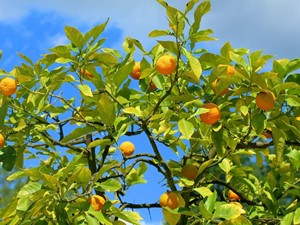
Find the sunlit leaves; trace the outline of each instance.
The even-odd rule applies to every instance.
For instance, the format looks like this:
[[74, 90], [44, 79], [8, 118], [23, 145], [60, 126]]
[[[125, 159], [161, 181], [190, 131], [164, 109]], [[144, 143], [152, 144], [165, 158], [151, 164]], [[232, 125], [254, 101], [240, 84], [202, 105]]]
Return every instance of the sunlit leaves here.
[[67, 26], [65, 28], [65, 32], [67, 37], [71, 42], [72, 43], [77, 47], [80, 49], [84, 46], [85, 42], [84, 41], [84, 37], [82, 33], [80, 31], [73, 27]]
[[100, 98], [98, 102], [98, 111], [100, 116], [104, 123], [108, 125], [112, 125], [114, 123], [116, 116], [116, 110], [114, 101], [106, 94], [101, 94]]

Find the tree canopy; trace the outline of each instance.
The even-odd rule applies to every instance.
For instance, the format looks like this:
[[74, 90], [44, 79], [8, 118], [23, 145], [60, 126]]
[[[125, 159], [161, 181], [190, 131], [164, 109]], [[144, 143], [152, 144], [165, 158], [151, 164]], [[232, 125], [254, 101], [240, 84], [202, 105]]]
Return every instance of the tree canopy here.
[[[165, 9], [169, 30], [152, 30], [148, 36], [158, 41], [150, 50], [145, 49], [140, 41], [132, 37], [126, 37], [121, 50], [103, 47], [106, 38], [101, 36], [107, 25], [108, 20], [84, 33], [74, 27], [66, 26], [64, 32], [70, 43], [52, 47], [35, 62], [23, 54], [18, 55], [25, 61], [10, 71], [1, 70], [2, 81], [9, 77], [12, 81], [0, 84], [1, 95], [0, 128], [5, 144], [0, 151], [0, 159], [3, 169], [15, 172], [6, 178], [10, 181], [26, 178], [26, 182], [7, 205], [0, 210], [1, 224], [48, 225], [120, 224], [123, 220], [131, 224], [140, 224], [139, 208], [161, 208], [166, 222], [170, 225], [215, 224], [225, 225], [244, 224], [282, 224], [287, 225], [300, 223], [299, 187], [300, 145], [300, 77], [297, 71], [300, 67], [300, 59], [276, 59], [260, 50], [253, 51], [246, 48], [235, 48], [227, 41], [217, 53], [203, 48], [202, 42], [215, 40], [212, 29], [202, 29], [201, 18], [210, 11], [210, 1], [189, 0], [183, 12], [160, 0], [157, 4]], [[153, 176], [163, 176], [163, 181], [156, 185], [167, 186], [168, 192], [161, 192], [162, 196], [153, 202], [128, 202], [123, 199], [127, 191], [137, 184], [147, 185], [144, 175], [150, 167], [155, 169]], [[147, 142], [151, 148], [147, 149], [132, 143], [135, 138]], [[31, 168], [25, 163], [33, 159], [39, 163]], [[7, 93], [13, 87], [13, 81], [17, 84], [17, 92]]]

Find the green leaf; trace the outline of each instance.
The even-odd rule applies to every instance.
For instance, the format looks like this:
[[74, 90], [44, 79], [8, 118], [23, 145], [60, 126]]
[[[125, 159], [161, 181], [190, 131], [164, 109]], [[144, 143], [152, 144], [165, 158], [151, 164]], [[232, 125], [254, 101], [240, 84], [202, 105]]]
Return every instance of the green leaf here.
[[266, 122], [266, 118], [265, 114], [261, 113], [259, 114], [257, 114], [252, 117], [252, 125], [254, 128], [256, 132], [256, 134], [261, 134], [263, 131], [265, 127]]
[[217, 225], [252, 225], [251, 221], [250, 221], [246, 218], [242, 216], [240, 216], [236, 218], [231, 220], [223, 221]]
[[289, 213], [285, 215], [280, 223], [280, 225], [292, 225], [294, 214], [292, 211], [291, 213]]
[[208, 212], [211, 213], [213, 212], [215, 208], [215, 204], [218, 197], [218, 194], [215, 190], [213, 194], [213, 195], [208, 196], [206, 201], [205, 202], [205, 206]]
[[21, 53], [18, 52], [17, 54], [24, 60], [29, 63], [29, 64], [33, 66], [34, 64], [30, 58], [26, 56]]
[[129, 63], [124, 65], [119, 68], [118, 69], [113, 78], [114, 82], [118, 88], [119, 87], [120, 87], [122, 83], [126, 80], [131, 72], [133, 67], [135, 63], [134, 61], [133, 61]]
[[211, 5], [209, 0], [205, 0], [203, 3], [199, 4], [199, 6], [195, 9], [194, 14], [194, 21], [192, 25], [190, 30], [190, 34], [193, 34], [198, 32], [203, 15], [204, 15], [210, 11]]
[[7, 171], [11, 171], [14, 167], [16, 160], [17, 157], [15, 149], [11, 146], [7, 146], [3, 148], [2, 148], [0, 152], [1, 153], [3, 153], [0, 156], [0, 162], [2, 162], [2, 167]]
[[201, 214], [206, 220], [210, 220], [212, 218], [213, 214], [208, 211], [204, 203], [203, 202], [202, 200], [199, 205], [199, 207]]
[[78, 87], [81, 93], [86, 96], [91, 97], [93, 97], [93, 94], [90, 87], [86, 84], [80, 85], [82, 84], [78, 85]]
[[233, 52], [229, 52], [230, 59], [243, 67], [244, 67], [245, 70], [248, 71], [248, 64], [246, 60], [240, 55], [237, 54]]
[[207, 197], [211, 195], [213, 195], [213, 193], [209, 188], [205, 187], [201, 187], [199, 188], [194, 188], [194, 191], [198, 192], [203, 198]]
[[84, 37], [82, 33], [80, 31], [73, 27], [67, 26], [66, 25], [64, 30], [65, 32], [67, 37], [72, 43], [73, 44], [81, 50], [85, 43], [84, 41]]
[[200, 63], [198, 59], [189, 52], [187, 50], [183, 50], [184, 54], [187, 58], [190, 66], [191, 66], [192, 71], [197, 79], [196, 81], [198, 81], [199, 80], [202, 73], [202, 68]]
[[299, 69], [300, 67], [300, 59], [293, 59], [295, 60], [291, 60], [286, 66], [286, 72], [289, 73], [290, 73]]
[[300, 85], [294, 82], [284, 82], [286, 83], [279, 84], [274, 87], [275, 92], [278, 93], [279, 93], [284, 90], [297, 90], [298, 94], [300, 91]]
[[8, 98], [6, 96], [2, 96], [2, 103], [0, 109], [0, 128], [2, 128], [4, 124], [5, 118], [7, 114], [8, 106]]
[[215, 131], [213, 130], [211, 134], [211, 137], [216, 149], [217, 153], [217, 155], [222, 157], [224, 155], [225, 151], [224, 141], [223, 136], [223, 129], [219, 129], [221, 130]]
[[217, 205], [217, 206], [214, 213], [213, 218], [223, 218], [227, 220], [230, 220], [238, 217], [242, 214], [246, 213], [243, 209], [238, 206], [234, 204], [232, 204], [228, 203], [230, 204]]
[[102, 146], [111, 145], [112, 143], [110, 139], [105, 138], [103, 139], [98, 139], [92, 142], [88, 145], [88, 148], [93, 148], [97, 146]]
[[118, 59], [111, 54], [107, 53], [99, 53], [95, 56], [94, 60], [95, 60], [99, 63], [109, 67], [112, 66], [116, 65], [118, 63]]
[[300, 208], [297, 208], [295, 212], [294, 213], [293, 224], [295, 225], [299, 225], [300, 223]]
[[96, 219], [100, 222], [102, 223], [100, 224], [111, 225], [113, 224], [103, 215], [102, 211], [88, 210], [90, 211], [86, 212], [87, 215], [91, 215], [96, 218]]
[[59, 203], [59, 204], [55, 206], [55, 212], [57, 223], [61, 225], [66, 225], [70, 224], [68, 222], [68, 216], [65, 208], [65, 204], [63, 203]]
[[106, 94], [101, 94], [100, 99], [98, 102], [98, 111], [101, 118], [104, 123], [111, 126], [114, 122], [116, 117], [116, 113], [115, 104], [113, 100]]
[[142, 115], [140, 110], [136, 108], [132, 107], [128, 107], [123, 110], [125, 112], [123, 113], [133, 114], [139, 117]]
[[283, 134], [281, 130], [277, 128], [273, 127], [272, 130], [272, 135], [274, 143], [275, 152], [276, 156], [276, 161], [278, 164], [282, 161], [284, 153], [285, 145], [285, 139]]
[[99, 186], [103, 189], [108, 192], [114, 192], [120, 190], [122, 187], [122, 185], [121, 185], [119, 180], [115, 179], [110, 179], [106, 181], [100, 183]]
[[86, 43], [92, 36], [92, 40], [90, 44], [92, 44], [100, 35], [105, 29], [106, 26], [109, 20], [109, 17], [105, 22], [105, 23], [98, 25], [94, 27], [89, 31], [85, 34], [84, 39]]
[[26, 184], [25, 184], [18, 193], [17, 196], [19, 198], [29, 197], [31, 195], [40, 190], [41, 190], [42, 184], [39, 182], [31, 182]]
[[84, 135], [94, 131], [96, 130], [96, 128], [88, 126], [84, 127], [80, 127], [75, 129], [70, 133], [64, 137], [61, 141], [62, 143], [66, 143], [71, 140], [84, 136]]
[[177, 42], [171, 41], [158, 41], [158, 42], [162, 47], [171, 52], [175, 54], [176, 56], [178, 53], [178, 47], [176, 43]]
[[154, 30], [150, 32], [148, 36], [148, 37], [152, 37], [150, 38], [155, 37], [170, 35], [170, 31], [166, 30]]
[[194, 127], [192, 123], [184, 119], [180, 119], [182, 120], [179, 120], [178, 124], [179, 130], [183, 135], [185, 139], [190, 139], [194, 132]]

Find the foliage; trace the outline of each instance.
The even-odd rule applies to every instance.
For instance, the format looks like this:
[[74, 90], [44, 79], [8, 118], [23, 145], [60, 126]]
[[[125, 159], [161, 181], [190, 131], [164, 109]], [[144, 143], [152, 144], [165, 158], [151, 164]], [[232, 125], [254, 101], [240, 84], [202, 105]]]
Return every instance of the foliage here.
[[[9, 171], [15, 168], [19, 170], [6, 178], [10, 181], [26, 177], [27, 182], [0, 212], [3, 224], [38, 224], [104, 224], [108, 225], [119, 218], [132, 224], [139, 224], [142, 219], [137, 212], [138, 208], [160, 207], [158, 202], [140, 204], [124, 202], [123, 197], [129, 189], [138, 184], [147, 185], [143, 174], [152, 166], [164, 177], [164, 181], [170, 191], [181, 193], [183, 206], [173, 210], [164, 208], [164, 213], [178, 218], [173, 224], [286, 224], [300, 224], [300, 206], [298, 200], [300, 193], [299, 178], [300, 156], [300, 121], [296, 119], [300, 114], [300, 76], [295, 72], [300, 66], [300, 59], [275, 59], [270, 55], [263, 54], [261, 50], [252, 52], [245, 48], [234, 48], [226, 42], [217, 54], [201, 48], [201, 42], [214, 40], [211, 29], [201, 29], [201, 19], [211, 9], [210, 1], [190, 0], [182, 12], [161, 0], [157, 1], [166, 9], [170, 30], [152, 30], [148, 37], [157, 38], [157, 44], [147, 51], [137, 39], [129, 37], [123, 43], [124, 55], [115, 49], [101, 47], [106, 39], [101, 36], [108, 22], [95, 26], [85, 34], [73, 27], [65, 26], [65, 33], [71, 43], [53, 47], [36, 62], [21, 54], [25, 62], [8, 72], [3, 71], [3, 77], [14, 77], [18, 82], [18, 89], [15, 95], [8, 97], [1, 95], [0, 125], [7, 144], [1, 151], [0, 160], [4, 169]], [[127, 137], [138, 139], [144, 135], [152, 148], [131, 156], [122, 157], [118, 145]], [[276, 106], [268, 111], [262, 111], [255, 105], [255, 96], [262, 90], [271, 90], [276, 96]], [[176, 59], [176, 71], [169, 75], [159, 74], [155, 67], [156, 60], [163, 54], [172, 54]], [[206, 124], [198, 117], [208, 111], [201, 106], [211, 101], [218, 106], [222, 117], [213, 125]], [[107, 200], [101, 211], [96, 211], [88, 204], [87, 197], [96, 194], [104, 196], [108, 193], [113, 193], [112, 197]], [[197, 165], [198, 171], [196, 180], [189, 180], [181, 176], [181, 168], [187, 164]], [[138, 87], [129, 75], [136, 61], [140, 61], [141, 73]], [[230, 202], [226, 195], [229, 189], [240, 195], [242, 208]], [[229, 86], [229, 92], [222, 96], [214, 94], [212, 83], [219, 78], [216, 88], [218, 94]], [[178, 161], [171, 160], [162, 154], [162, 149], [170, 154], [178, 155]], [[34, 159], [40, 162], [36, 167], [24, 167], [27, 161]], [[225, 73], [228, 66], [234, 66], [235, 73], [229, 76]], [[267, 130], [272, 133], [272, 138], [267, 139], [261, 134]], [[156, 85], [156, 91], [147, 89], [152, 82]], [[85, 69], [93, 76], [85, 76]]]

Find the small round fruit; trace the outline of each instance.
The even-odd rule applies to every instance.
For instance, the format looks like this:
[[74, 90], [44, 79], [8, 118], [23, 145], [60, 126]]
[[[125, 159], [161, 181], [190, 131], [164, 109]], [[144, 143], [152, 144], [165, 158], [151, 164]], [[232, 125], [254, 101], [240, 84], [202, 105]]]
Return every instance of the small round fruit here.
[[172, 74], [176, 69], [176, 59], [172, 56], [167, 54], [159, 57], [156, 62], [156, 70], [160, 73], [165, 75]]
[[126, 142], [121, 143], [120, 148], [119, 146], [120, 150], [124, 156], [130, 156], [134, 153], [135, 147], [133, 143], [129, 141], [124, 141]]
[[1, 133], [0, 136], [0, 148], [3, 148], [5, 144], [5, 140], [3, 135]]
[[94, 210], [99, 211], [101, 210], [106, 201], [104, 197], [97, 195], [93, 195], [88, 198], [88, 202], [90, 203]]
[[191, 164], [187, 164], [182, 167], [181, 173], [182, 177], [183, 177], [189, 180], [194, 180], [197, 176], [198, 172], [198, 168], [196, 166]]
[[164, 193], [160, 196], [159, 203], [161, 207], [168, 207], [173, 210], [174, 209], [176, 209], [179, 205], [179, 198], [177, 194], [173, 192], [166, 192]]
[[229, 190], [228, 193], [228, 199], [231, 201], [240, 201], [240, 199], [239, 195], [234, 192], [231, 190]]
[[220, 111], [217, 105], [213, 103], [208, 103], [206, 104], [202, 107], [210, 110], [206, 113], [200, 114], [200, 118], [204, 123], [209, 124], [215, 124], [219, 119], [221, 115]]
[[276, 99], [274, 93], [268, 90], [264, 90], [260, 92], [259, 92], [256, 97], [256, 104], [259, 109], [264, 110], [270, 110], [274, 107]]
[[15, 93], [17, 89], [17, 85], [16, 81], [12, 78], [8, 77], [4, 78], [0, 81], [0, 90], [3, 95], [8, 96], [9, 96]]
[[140, 68], [141, 70], [140, 63], [141, 62], [135, 62], [135, 66], [134, 64], [131, 74], [130, 72], [130, 75], [133, 79], [138, 80], [140, 79], [141, 73]]

